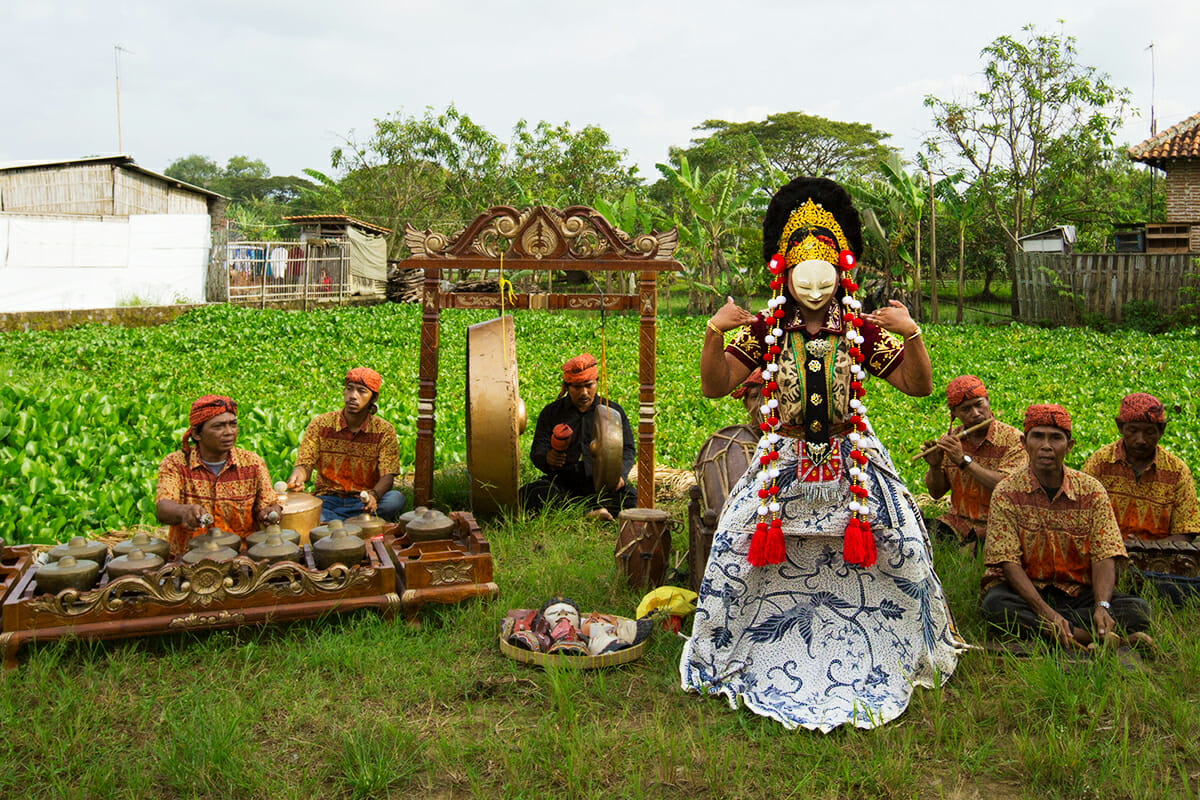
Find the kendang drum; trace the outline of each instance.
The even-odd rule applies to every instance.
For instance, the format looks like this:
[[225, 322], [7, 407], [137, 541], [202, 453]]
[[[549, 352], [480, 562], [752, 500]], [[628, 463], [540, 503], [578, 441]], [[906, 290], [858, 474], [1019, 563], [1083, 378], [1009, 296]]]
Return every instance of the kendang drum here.
[[712, 434], [700, 448], [693, 466], [697, 484], [690, 489], [691, 498], [688, 511], [689, 545], [688, 558], [689, 582], [692, 589], [698, 591], [708, 559], [717, 522], [732, 487], [747, 470], [761, 436], [757, 429], [749, 425], [742, 424], [724, 427]]
[[614, 553], [618, 572], [624, 575], [633, 588], [650, 589], [658, 587], [665, 579], [671, 547], [670, 527], [672, 523], [667, 512], [657, 509], [634, 508], [621, 511], [618, 537]]

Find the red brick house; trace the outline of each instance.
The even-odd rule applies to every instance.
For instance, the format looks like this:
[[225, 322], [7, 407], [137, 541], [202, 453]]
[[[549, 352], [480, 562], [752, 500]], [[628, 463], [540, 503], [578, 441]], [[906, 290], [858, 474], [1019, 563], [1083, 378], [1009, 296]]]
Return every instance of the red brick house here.
[[[1189, 252], [1200, 252], [1200, 112], [1135, 146], [1129, 148], [1128, 154], [1131, 159], [1165, 171], [1165, 209], [1167, 226], [1160, 227], [1170, 229], [1173, 222], [1181, 246], [1185, 235]], [[1151, 232], [1148, 224], [1147, 233], [1148, 240]]]

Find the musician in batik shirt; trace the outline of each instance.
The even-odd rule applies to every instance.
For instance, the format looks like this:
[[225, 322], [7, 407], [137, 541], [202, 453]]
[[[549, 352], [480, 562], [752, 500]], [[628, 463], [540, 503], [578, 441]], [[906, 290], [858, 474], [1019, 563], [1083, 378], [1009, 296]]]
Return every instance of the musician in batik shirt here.
[[1083, 647], [1111, 633], [1143, 633], [1150, 623], [1150, 608], [1142, 598], [1115, 592], [1116, 562], [1127, 556], [1105, 489], [1093, 477], [1064, 466], [1066, 455], [1073, 446], [1070, 415], [1060, 405], [1030, 405], [1025, 412], [1023, 442], [1029, 461], [1028, 467], [1002, 479], [993, 492], [984, 551], [986, 570], [981, 583], [981, 614], [990, 625], [1023, 636], [1045, 635], [1060, 645]]
[[1027, 461], [1019, 430], [993, 418], [986, 386], [975, 375], [961, 375], [949, 382], [945, 392], [953, 426], [959, 425], [965, 436], [948, 433], [935, 441], [926, 441], [922, 449], [933, 450], [924, 456], [929, 466], [923, 480], [932, 498], [937, 499], [950, 492], [950, 512], [938, 519], [930, 529], [936, 536], [944, 531], [974, 556], [986, 534], [988, 510], [993, 489], [1000, 480], [1025, 466]]
[[1191, 471], [1183, 461], [1160, 446], [1159, 442], [1166, 428], [1165, 409], [1159, 399], [1147, 393], [1134, 393], [1123, 398], [1115, 421], [1121, 438], [1098, 449], [1085, 462], [1082, 471], [1098, 479], [1107, 492], [1124, 538], [1189, 542], [1200, 532], [1200, 509]]
[[301, 492], [311, 473], [315, 473], [314, 492], [322, 501], [321, 520], [342, 519], [365, 512], [376, 514], [387, 521], [395, 521], [404, 507], [406, 499], [403, 494], [392, 488], [399, 469], [398, 443], [394, 426], [377, 416], [377, 403], [382, 382], [380, 374], [366, 367], [355, 367], [344, 378], [343, 409], [319, 415], [310, 422], [301, 440], [295, 467], [288, 481], [289, 489]]

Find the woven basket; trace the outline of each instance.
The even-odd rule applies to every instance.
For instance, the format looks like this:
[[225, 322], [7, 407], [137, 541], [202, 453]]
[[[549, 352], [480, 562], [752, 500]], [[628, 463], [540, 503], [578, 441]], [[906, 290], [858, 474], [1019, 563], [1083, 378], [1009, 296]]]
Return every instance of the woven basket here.
[[502, 635], [499, 642], [501, 652], [507, 657], [522, 663], [533, 664], [543, 668], [547, 665], [572, 666], [581, 669], [593, 669], [620, 665], [639, 659], [643, 653], [649, 637], [629, 647], [612, 652], [594, 656], [577, 656], [529, 651], [509, 644]]

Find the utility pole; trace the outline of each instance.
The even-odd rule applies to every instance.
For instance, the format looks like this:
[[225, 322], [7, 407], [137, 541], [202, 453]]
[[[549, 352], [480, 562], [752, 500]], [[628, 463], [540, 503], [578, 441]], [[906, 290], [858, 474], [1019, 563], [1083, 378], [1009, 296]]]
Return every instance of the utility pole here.
[[116, 85], [116, 102], [118, 137], [118, 153], [123, 153], [123, 147], [121, 123], [120, 100], [119, 54], [123, 52], [133, 55], [135, 54], [118, 44], [114, 46], [114, 62]]

